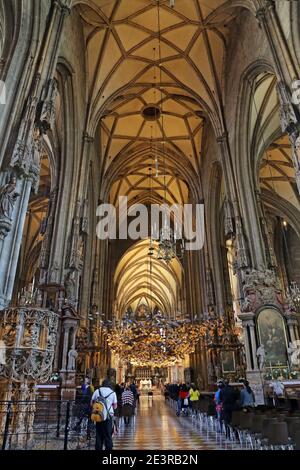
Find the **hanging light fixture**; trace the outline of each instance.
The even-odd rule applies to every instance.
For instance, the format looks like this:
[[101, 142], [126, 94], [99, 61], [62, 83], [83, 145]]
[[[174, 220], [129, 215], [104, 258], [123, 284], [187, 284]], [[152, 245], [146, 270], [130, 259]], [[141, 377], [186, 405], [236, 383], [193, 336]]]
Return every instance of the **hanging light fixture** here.
[[[181, 239], [177, 239], [174, 231], [167, 222], [167, 217], [165, 216], [163, 221], [163, 225], [159, 232], [157, 256], [157, 259], [165, 261], [168, 265], [174, 258], [182, 259], [184, 254], [184, 241]], [[157, 4], [158, 18], [158, 56], [159, 72], [160, 76], [158, 89], [160, 90], [161, 98], [160, 112], [162, 133], [163, 138], [162, 142], [164, 173], [163, 177], [164, 179], [164, 200], [167, 201], [167, 183], [166, 179], [165, 146], [164, 118], [163, 113], [162, 71], [161, 37], [160, 18], [160, 5], [158, 0]], [[151, 239], [150, 241], [149, 256], [153, 256], [155, 251]], [[156, 169], [156, 176], [158, 176], [158, 156], [157, 154], [155, 159]], [[170, 1], [170, 7], [174, 7], [175, 3], [174, 1]]]
[[157, 259], [163, 260], [167, 263], [169, 263], [175, 258], [182, 259], [184, 255], [184, 243], [182, 239], [177, 241], [173, 229], [165, 224], [160, 231], [160, 234], [158, 242], [158, 248]]
[[201, 337], [201, 330], [202, 326], [187, 319], [176, 320], [167, 318], [158, 308], [146, 313], [143, 317], [138, 319], [133, 315], [125, 314], [120, 322], [115, 323], [104, 321], [102, 324], [109, 347], [119, 357], [122, 362], [140, 366], [151, 366], [164, 367], [169, 365], [173, 365], [184, 359], [185, 355], [193, 353], [196, 345]]

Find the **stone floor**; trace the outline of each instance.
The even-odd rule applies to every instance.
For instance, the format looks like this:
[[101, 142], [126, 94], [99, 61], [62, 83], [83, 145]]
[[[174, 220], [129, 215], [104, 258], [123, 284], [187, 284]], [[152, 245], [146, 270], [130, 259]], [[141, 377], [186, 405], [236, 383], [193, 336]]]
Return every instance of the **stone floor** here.
[[121, 423], [118, 436], [114, 440], [114, 449], [119, 450], [133, 450], [137, 449], [156, 450], [205, 450], [214, 449], [214, 442], [206, 442], [201, 438], [197, 429], [193, 426], [191, 418], [185, 417], [178, 418], [172, 408], [164, 403], [164, 399], [160, 396], [154, 396], [153, 399], [144, 396], [140, 398], [140, 403], [137, 407], [136, 415], [128, 427]]

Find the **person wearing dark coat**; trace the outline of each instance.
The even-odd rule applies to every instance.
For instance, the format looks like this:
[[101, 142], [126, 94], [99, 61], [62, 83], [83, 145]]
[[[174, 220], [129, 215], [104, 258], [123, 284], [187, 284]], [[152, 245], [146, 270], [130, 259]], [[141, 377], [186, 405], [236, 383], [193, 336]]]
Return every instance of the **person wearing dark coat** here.
[[232, 412], [235, 408], [236, 404], [236, 396], [235, 392], [231, 386], [229, 385], [228, 381], [224, 381], [224, 387], [220, 390], [219, 399], [222, 406], [222, 418], [225, 424], [226, 436], [228, 438], [230, 437], [229, 426], [231, 422], [232, 418]]

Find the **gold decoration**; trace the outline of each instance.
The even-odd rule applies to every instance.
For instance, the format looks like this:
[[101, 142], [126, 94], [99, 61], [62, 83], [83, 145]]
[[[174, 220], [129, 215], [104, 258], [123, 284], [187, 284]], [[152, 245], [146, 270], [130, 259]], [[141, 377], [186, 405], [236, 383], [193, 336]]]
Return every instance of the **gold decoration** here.
[[240, 330], [229, 317], [227, 313], [225, 317], [211, 319], [201, 322], [193, 322], [188, 319], [175, 320], [167, 318], [159, 311], [152, 312], [145, 312], [136, 317], [129, 311], [121, 321], [107, 321], [102, 323], [107, 342], [111, 350], [125, 363], [129, 362], [133, 365], [138, 366], [164, 367], [178, 363], [187, 355], [194, 353], [196, 345], [201, 339], [207, 348], [225, 350], [241, 349], [242, 345], [239, 340]]
[[131, 318], [127, 316], [121, 322], [109, 323], [104, 324], [104, 329], [109, 347], [116, 354], [117, 354], [122, 362], [129, 362], [134, 365], [141, 366], [165, 367], [169, 365], [173, 365], [181, 361], [185, 355], [193, 353], [196, 345], [201, 337], [200, 331], [202, 326], [198, 323], [194, 323], [189, 320], [178, 320], [168, 319], [159, 312], [148, 314], [142, 319]]

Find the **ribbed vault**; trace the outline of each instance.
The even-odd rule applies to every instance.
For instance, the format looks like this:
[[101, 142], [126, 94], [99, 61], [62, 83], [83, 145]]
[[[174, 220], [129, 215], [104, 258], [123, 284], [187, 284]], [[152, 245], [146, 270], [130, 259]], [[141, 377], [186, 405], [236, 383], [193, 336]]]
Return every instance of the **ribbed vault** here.
[[300, 202], [295, 180], [295, 172], [292, 161], [291, 148], [290, 142], [287, 135], [282, 136], [280, 127], [279, 110], [279, 102], [276, 87], [276, 77], [269, 73], [263, 73], [258, 76], [254, 84], [252, 105], [250, 119], [250, 137], [251, 153], [255, 163], [261, 189], [271, 191], [295, 206], [296, 210], [300, 210]]
[[139, 203], [165, 203], [170, 205], [174, 204], [178, 204], [182, 205], [188, 202], [189, 191], [186, 182], [180, 177], [175, 167], [168, 161], [163, 163], [161, 167], [157, 166], [155, 160], [151, 154], [145, 155], [142, 152], [126, 169], [126, 174], [120, 174], [119, 177], [112, 186], [110, 197], [110, 202], [118, 207], [118, 196], [127, 196], [128, 200], [128, 205]]
[[287, 134], [272, 143], [269, 147], [263, 158], [260, 169], [260, 182], [262, 188], [274, 192], [280, 196], [300, 210], [300, 201], [295, 179], [295, 171], [293, 165], [291, 153], [291, 145]]
[[115, 288], [115, 314], [121, 317], [130, 306], [134, 312], [143, 304], [152, 310], [156, 307], [167, 314], [172, 315], [176, 314], [180, 308], [179, 298], [182, 280], [182, 267], [179, 261], [175, 259], [168, 265], [163, 261], [148, 256], [149, 244], [149, 240], [144, 240], [135, 244], [124, 254], [119, 263], [115, 272], [114, 280]]
[[[222, 112], [222, 95], [223, 67], [230, 24], [239, 11], [239, 6], [248, 2], [226, 0], [181, 0], [175, 2], [175, 7], [171, 9], [169, 0], [136, 0], [132, 1], [118, 0], [86, 0], [77, 4], [77, 11], [82, 20], [86, 45], [89, 88], [89, 110], [88, 121], [92, 135], [101, 119], [102, 169], [106, 170], [116, 157], [128, 149], [132, 150], [141, 143], [147, 144], [151, 140], [154, 144], [163, 141], [165, 146], [173, 150], [179, 159], [185, 156], [194, 167], [198, 171], [201, 148], [201, 142], [204, 116], [209, 116], [216, 127]], [[144, 118], [143, 109], [150, 105], [160, 106], [161, 116], [156, 121], [150, 121]]]

